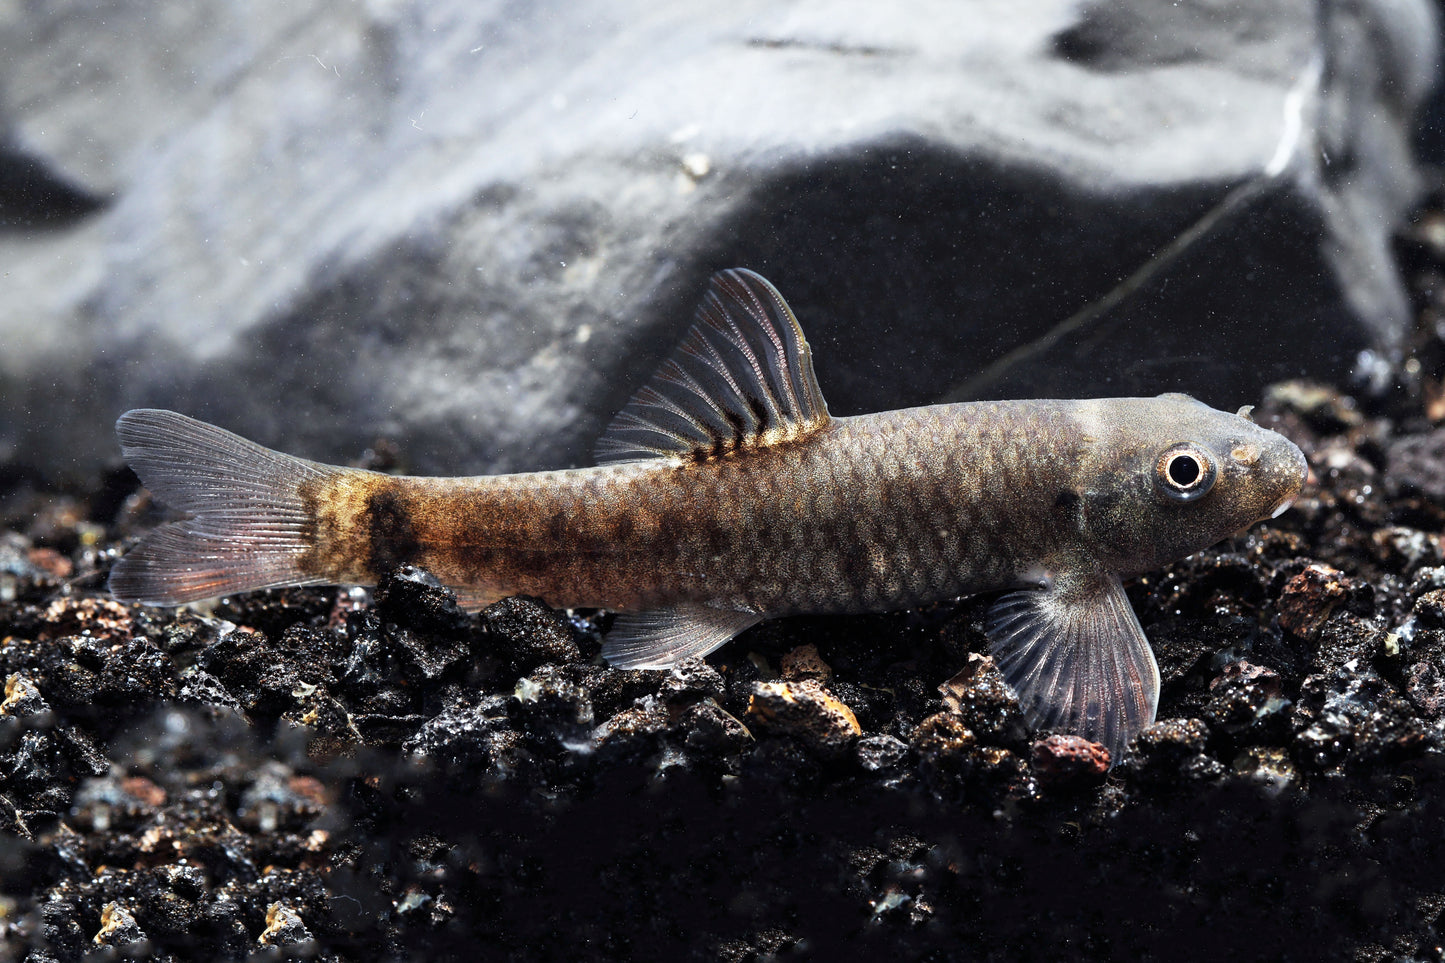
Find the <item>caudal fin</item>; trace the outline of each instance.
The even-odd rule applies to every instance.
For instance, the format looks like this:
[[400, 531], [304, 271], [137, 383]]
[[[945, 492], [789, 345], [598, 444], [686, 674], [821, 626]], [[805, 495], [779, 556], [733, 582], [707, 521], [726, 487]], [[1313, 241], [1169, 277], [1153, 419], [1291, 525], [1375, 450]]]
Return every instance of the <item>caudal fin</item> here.
[[166, 410], [137, 408], [122, 415], [115, 427], [126, 461], [160, 502], [192, 516], [154, 529], [112, 569], [108, 588], [119, 600], [167, 606], [244, 591], [327, 582], [302, 571], [301, 560], [310, 549], [312, 523], [301, 496], [302, 485], [345, 470], [274, 452], [215, 426]]

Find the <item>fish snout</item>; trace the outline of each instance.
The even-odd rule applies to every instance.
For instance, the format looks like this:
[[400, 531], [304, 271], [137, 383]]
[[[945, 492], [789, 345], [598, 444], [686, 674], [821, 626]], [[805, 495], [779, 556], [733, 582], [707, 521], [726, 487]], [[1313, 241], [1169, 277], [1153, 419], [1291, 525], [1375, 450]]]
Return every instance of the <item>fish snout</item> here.
[[1277, 518], [1292, 506], [1298, 497], [1309, 475], [1309, 466], [1301, 449], [1283, 436], [1279, 436], [1278, 453], [1274, 471], [1270, 472], [1272, 486], [1281, 493], [1265, 517], [1270, 519]]

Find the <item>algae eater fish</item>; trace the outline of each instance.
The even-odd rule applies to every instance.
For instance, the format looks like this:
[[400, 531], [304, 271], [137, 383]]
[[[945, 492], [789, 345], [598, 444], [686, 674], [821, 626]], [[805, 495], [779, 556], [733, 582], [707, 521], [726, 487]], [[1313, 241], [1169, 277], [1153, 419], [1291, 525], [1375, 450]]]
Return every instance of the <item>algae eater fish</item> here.
[[832, 418], [815, 380], [809, 346], [784, 298], [763, 277], [742, 269], [717, 273], [683, 344], [618, 415], [598, 446], [598, 467], [469, 478], [406, 477], [326, 465], [274, 452], [211, 425], [163, 409], [130, 410], [116, 424], [125, 459], [160, 500], [190, 515], [151, 531], [113, 570], [109, 588], [118, 599], [165, 606], [266, 587], [375, 582], [385, 571], [408, 562], [426, 568], [473, 607], [520, 592], [566, 607], [596, 607], [620, 612], [605, 641], [604, 656], [615, 667], [660, 667], [710, 652], [751, 625], [775, 615], [885, 611], [1001, 589], [986, 622], [992, 650], [1033, 724], [1080, 734], [1107, 746], [1116, 761], [1130, 738], [1154, 719], [1160, 685], [1156, 662], [1120, 583], [1285, 511], [1299, 492], [1307, 470], [1301, 450], [1278, 434], [1179, 394], [1148, 398], [973, 402]]

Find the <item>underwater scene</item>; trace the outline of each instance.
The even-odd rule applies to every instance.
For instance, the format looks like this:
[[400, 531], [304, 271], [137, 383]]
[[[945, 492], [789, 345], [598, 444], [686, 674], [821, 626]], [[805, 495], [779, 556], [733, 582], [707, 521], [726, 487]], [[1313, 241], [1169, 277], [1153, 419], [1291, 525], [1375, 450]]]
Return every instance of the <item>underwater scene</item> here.
[[0, 963], [133, 959], [167, 961], [1304, 959], [1438, 962], [1445, 954], [1445, 11], [1432, 1], [944, 0], [759, 2], [277, 3], [160, 0], [149, 5], [11, 5], [0, 22]]

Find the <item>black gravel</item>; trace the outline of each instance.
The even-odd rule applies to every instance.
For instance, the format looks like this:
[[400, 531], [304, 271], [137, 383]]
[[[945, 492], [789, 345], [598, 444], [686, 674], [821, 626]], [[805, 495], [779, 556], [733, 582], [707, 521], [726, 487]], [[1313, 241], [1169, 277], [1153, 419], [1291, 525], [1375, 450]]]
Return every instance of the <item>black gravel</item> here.
[[606, 614], [558, 611], [520, 597], [469, 615], [425, 572], [403, 568], [370, 593], [340, 588], [259, 593], [180, 613], [119, 605], [102, 592], [107, 567], [154, 516], [126, 472], [67, 495], [36, 492], [0, 471], [0, 962], [138, 957], [159, 960], [791, 959], [1246, 958], [1441, 960], [1445, 933], [1445, 270], [1425, 231], [1401, 245], [1420, 302], [1421, 332], [1406, 363], [1379, 370], [1373, 386], [1276, 385], [1254, 414], [1305, 449], [1313, 478], [1291, 513], [1129, 585], [1129, 594], [1159, 657], [1164, 684], [1159, 721], [1111, 771], [1099, 747], [1070, 736], [1029, 731], [984, 651], [984, 598], [889, 616], [790, 619], [756, 627], [708, 659], [657, 672], [610, 670], [598, 658]]

